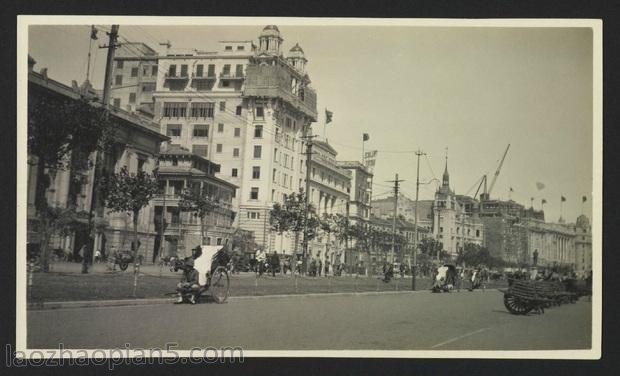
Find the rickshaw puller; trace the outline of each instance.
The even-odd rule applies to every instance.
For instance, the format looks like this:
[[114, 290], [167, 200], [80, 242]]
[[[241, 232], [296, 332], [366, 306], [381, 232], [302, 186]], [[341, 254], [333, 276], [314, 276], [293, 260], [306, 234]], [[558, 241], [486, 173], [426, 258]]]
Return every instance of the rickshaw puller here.
[[184, 302], [186, 296], [187, 296], [191, 304], [195, 304], [197, 295], [200, 291], [200, 288], [198, 278], [199, 277], [198, 272], [194, 267], [194, 260], [191, 256], [185, 259], [183, 269], [183, 276], [180, 283], [177, 285], [177, 289], [179, 297], [176, 303], [179, 304]]

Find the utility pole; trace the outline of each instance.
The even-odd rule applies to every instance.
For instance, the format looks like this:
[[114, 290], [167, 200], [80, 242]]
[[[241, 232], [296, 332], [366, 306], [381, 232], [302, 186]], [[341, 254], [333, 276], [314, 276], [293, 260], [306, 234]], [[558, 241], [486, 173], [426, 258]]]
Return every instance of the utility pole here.
[[[89, 214], [89, 246], [86, 252], [89, 257], [84, 256], [82, 263], [82, 274], [88, 273], [88, 267], [89, 261], [92, 262], [95, 247], [96, 237], [94, 233], [94, 216], [97, 216], [96, 209], [98, 208], [99, 200], [96, 187], [99, 179], [100, 171], [102, 160], [102, 151], [94, 151], [94, 166], [90, 205]], [[111, 30], [108, 34], [109, 38], [108, 45], [101, 48], [108, 48], [105, 76], [103, 90], [103, 101], [104, 115], [107, 119], [109, 115], [109, 107], [110, 89], [112, 77], [113, 62], [118, 34], [119, 25], [112, 25]]]
[[305, 193], [304, 229], [303, 248], [302, 259], [303, 265], [304, 270], [306, 266], [306, 259], [308, 251], [308, 232], [309, 210], [310, 179], [311, 165], [312, 145], [313, 147], [312, 139], [316, 137], [316, 135], [312, 135], [308, 133], [301, 138], [306, 139], [306, 151], [304, 154], [306, 157], [306, 170]]
[[418, 207], [419, 185], [420, 185], [419, 178], [419, 172], [420, 156], [425, 155], [419, 148], [415, 153], [417, 157], [416, 182], [415, 208], [414, 225], [414, 242], [413, 257], [412, 278], [412, 290], [415, 291], [416, 289], [416, 278], [417, 260], [418, 238], [418, 228], [417, 224], [418, 220]]
[[398, 208], [399, 183], [405, 180], [399, 180], [398, 175], [399, 174], [395, 174], [395, 180], [389, 182], [394, 182], [394, 209], [392, 229], [392, 243], [391, 250], [390, 261], [393, 265], [394, 259], [395, 248], [396, 236], [396, 224]]

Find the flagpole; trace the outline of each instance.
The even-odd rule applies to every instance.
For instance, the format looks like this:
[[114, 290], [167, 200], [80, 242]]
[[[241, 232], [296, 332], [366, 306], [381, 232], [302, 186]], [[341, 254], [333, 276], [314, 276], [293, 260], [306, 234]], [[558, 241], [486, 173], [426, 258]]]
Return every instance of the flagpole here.
[[[324, 119], [324, 138], [327, 143], [326, 129], [327, 119], [327, 112], [325, 112]], [[327, 111], [327, 109], [324, 110]]]
[[364, 152], [365, 143], [364, 136], [361, 138], [363, 139], [362, 144], [362, 164], [365, 165], [365, 150]]

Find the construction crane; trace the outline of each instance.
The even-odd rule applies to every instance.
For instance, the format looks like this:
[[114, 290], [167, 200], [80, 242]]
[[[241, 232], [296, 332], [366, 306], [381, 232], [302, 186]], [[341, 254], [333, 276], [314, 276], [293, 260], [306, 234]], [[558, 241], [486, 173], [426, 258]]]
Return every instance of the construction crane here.
[[501, 169], [510, 146], [509, 143], [503, 155], [499, 165], [494, 175], [494, 176], [492, 181], [487, 191], [487, 175], [485, 174], [482, 178], [474, 195], [474, 199], [480, 190], [481, 187], [484, 186], [483, 192], [480, 196], [480, 200], [483, 201], [489, 200], [489, 198]]

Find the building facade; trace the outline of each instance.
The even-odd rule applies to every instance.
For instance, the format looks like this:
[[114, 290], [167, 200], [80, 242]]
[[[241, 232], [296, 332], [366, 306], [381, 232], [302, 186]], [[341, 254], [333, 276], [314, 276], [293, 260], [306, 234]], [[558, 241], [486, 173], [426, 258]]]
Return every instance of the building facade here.
[[[237, 212], [235, 225], [253, 232], [258, 246], [269, 248], [274, 233], [270, 231], [269, 214], [274, 202], [282, 202], [285, 196], [305, 187], [305, 143], [303, 136], [309, 134], [310, 124], [316, 120], [316, 95], [310, 86], [310, 80], [305, 71], [306, 58], [298, 44], [291, 48], [286, 57], [282, 53], [282, 38], [277, 27], [270, 24], [260, 32], [258, 46], [251, 41], [221, 41], [219, 50], [214, 52], [200, 51], [182, 54], [168, 54], [158, 58], [159, 74], [154, 95], [156, 119], [160, 119], [161, 132], [169, 136], [173, 142], [222, 166], [215, 176], [239, 187], [233, 200], [233, 210]], [[283, 249], [292, 250], [292, 244], [284, 244]]]
[[436, 192], [433, 207], [433, 234], [434, 238], [443, 244], [443, 250], [455, 258], [466, 243], [471, 243], [483, 246], [485, 238], [485, 228], [472, 206], [472, 202], [465, 196], [457, 196], [450, 187], [447, 159], [442, 179], [442, 184]]
[[588, 273], [592, 271], [592, 239], [591, 241], [592, 231], [590, 221], [585, 215], [580, 215], [577, 219], [575, 225], [575, 272], [580, 277], [587, 277]]
[[[372, 201], [372, 215], [377, 217], [386, 219], [393, 216], [394, 210], [394, 196], [373, 200]], [[419, 200], [417, 204], [419, 214], [417, 220], [419, 226], [432, 230], [433, 222], [433, 217], [432, 213], [434, 200]], [[416, 216], [415, 201], [403, 194], [399, 194], [398, 201], [398, 215], [402, 215], [407, 220], [413, 222]]]
[[158, 53], [144, 43], [123, 42], [115, 49], [115, 53], [112, 74], [112, 82], [110, 98], [110, 104], [114, 106], [130, 112], [139, 112], [146, 116], [153, 117], [154, 109], [153, 93], [155, 92], [159, 73], [158, 64]]
[[[158, 235], [153, 252], [153, 260], [158, 253], [164, 256], [188, 256], [190, 250], [200, 244], [213, 245], [227, 245], [231, 242], [235, 213], [232, 209], [232, 198], [237, 187], [230, 183], [215, 177], [215, 172], [219, 170], [219, 166], [177, 145], [170, 145], [165, 142], [159, 155], [159, 163], [158, 176], [160, 187], [160, 192], [155, 198], [153, 203], [155, 212], [153, 225]], [[186, 188], [201, 191], [214, 205], [203, 221], [193, 212], [180, 210], [179, 205], [181, 194]]]
[[[88, 156], [90, 162], [87, 168], [80, 170], [70, 169], [46, 171], [47, 175], [51, 177], [51, 184], [46, 193], [46, 199], [51, 207], [73, 210], [77, 215], [76, 223], [71, 224], [69, 234], [57, 234], [51, 238], [51, 248], [76, 255], [83, 246], [88, 246], [89, 237], [88, 224], [93, 188], [95, 153]], [[156, 157], [160, 143], [168, 138], [159, 133], [159, 126], [148, 119], [112, 106], [109, 112], [110, 119], [118, 125], [113, 144], [101, 159], [103, 174], [117, 172], [125, 166], [131, 174], [140, 170], [150, 173], [158, 166]], [[101, 207], [94, 208], [96, 233], [94, 248], [108, 254], [115, 249], [129, 249], [132, 238], [132, 216], [125, 213], [115, 213]], [[96, 92], [87, 84], [79, 88], [67, 86], [48, 77], [45, 69], [40, 73], [33, 71], [34, 59], [30, 63], [28, 79], [29, 106], [36, 106], [38, 100], [65, 102], [79, 100], [84, 97], [90, 100], [95, 98]], [[29, 156], [28, 173], [28, 241], [35, 243], [40, 241], [37, 226], [37, 214], [35, 208], [36, 181], [42, 177], [37, 176], [37, 156]], [[148, 252], [153, 249], [155, 233], [152, 223], [153, 209], [151, 204], [139, 211], [138, 235], [141, 245], [139, 250], [142, 255], [148, 258]], [[100, 107], [101, 103], [92, 101], [93, 106]]]

